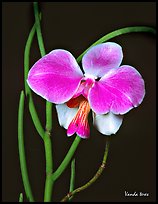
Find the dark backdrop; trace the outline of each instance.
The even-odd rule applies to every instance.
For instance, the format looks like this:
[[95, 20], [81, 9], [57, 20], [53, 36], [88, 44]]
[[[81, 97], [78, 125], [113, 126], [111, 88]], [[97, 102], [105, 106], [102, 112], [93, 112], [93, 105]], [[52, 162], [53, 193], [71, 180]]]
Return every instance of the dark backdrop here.
[[[75, 196], [74, 201], [88, 202], [96, 201], [100, 202], [117, 201], [155, 201], [156, 158], [156, 123], [155, 118], [156, 104], [155, 100], [156, 96], [156, 53], [155, 38], [153, 35], [144, 33], [135, 33], [120, 36], [111, 40], [121, 45], [123, 49], [124, 55], [123, 64], [128, 64], [136, 67], [143, 77], [145, 81], [146, 89], [146, 95], [142, 104], [125, 115], [123, 123], [120, 129], [116, 135], [111, 137], [110, 151], [106, 167], [101, 177], [91, 187]], [[155, 26], [156, 20], [156, 4], [153, 2], [133, 2], [129, 3], [117, 2], [93, 2], [85, 3], [81, 2], [63, 3], [43, 2], [39, 5], [42, 11], [42, 29], [46, 51], [48, 52], [54, 49], [59, 48], [68, 50], [76, 57], [80, 54], [90, 45], [104, 35], [110, 32], [123, 27], [140, 25]], [[17, 121], [18, 107], [20, 91], [24, 89], [23, 80], [23, 57], [25, 44], [30, 30], [33, 24], [34, 19], [32, 3], [9, 2], [2, 4], [2, 79], [2, 112], [3, 116], [2, 123], [2, 201], [8, 201], [13, 202], [18, 201], [19, 193], [24, 192], [19, 165], [17, 135]], [[43, 193], [45, 166], [44, 151], [43, 144], [34, 127], [31, 121], [26, 102], [25, 111], [25, 144], [29, 174], [34, 195], [37, 201], [42, 201]], [[102, 135], [91, 125], [91, 136], [89, 140], [83, 140], [78, 147], [76, 154], [76, 187], [81, 186], [92, 177], [101, 163], [106, 138]], [[54, 167], [56, 169], [64, 157], [75, 136], [67, 139], [65, 130], [59, 126], [53, 106], [53, 128], [52, 135], [53, 145]], [[68, 191], [70, 169], [69, 167], [55, 184], [53, 196], [55, 201], [59, 201]], [[45, 121], [45, 101], [34, 94], [34, 98], [39, 115], [44, 127]], [[40, 56], [36, 37], [31, 48], [30, 62], [31, 66]], [[150, 194], [149, 197], [124, 197], [124, 191], [133, 192], [146, 192]], [[90, 124], [92, 120], [90, 116]]]

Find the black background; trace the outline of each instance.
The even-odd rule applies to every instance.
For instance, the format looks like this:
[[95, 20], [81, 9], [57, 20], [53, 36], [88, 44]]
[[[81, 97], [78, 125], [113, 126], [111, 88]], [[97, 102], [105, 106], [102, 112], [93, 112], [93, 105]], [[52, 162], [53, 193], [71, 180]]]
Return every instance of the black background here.
[[[107, 165], [101, 177], [89, 188], [75, 196], [73, 201], [90, 202], [96, 201], [100, 202], [117, 201], [121, 202], [130, 201], [155, 201], [156, 197], [155, 193], [156, 167], [156, 76], [156, 53], [155, 38], [152, 34], [142, 33], [133, 33], [120, 36], [110, 40], [119, 44], [123, 47], [124, 56], [122, 64], [128, 64], [134, 66], [141, 74], [145, 81], [146, 91], [146, 95], [142, 104], [125, 115], [123, 123], [117, 134], [111, 137], [110, 152], [108, 158]], [[69, 51], [76, 57], [94, 42], [104, 35], [110, 32], [123, 27], [140, 25], [155, 26], [156, 22], [156, 3], [152, 2], [131, 2], [127, 3], [119, 2], [90, 2], [86, 3], [80, 2], [62, 2], [54, 3], [43, 2], [39, 4], [42, 12], [42, 30], [46, 51], [47, 53], [54, 49], [59, 48], [65, 49]], [[17, 130], [17, 121], [18, 107], [20, 91], [24, 89], [23, 80], [23, 57], [25, 44], [30, 30], [34, 22], [33, 6], [31, 2], [12, 2], [4, 3], [3, 1], [2, 6], [2, 107], [2, 195], [2, 201], [6, 202], [8, 201], [13, 202], [18, 201], [19, 193], [24, 192], [19, 165], [18, 153]], [[28, 110], [27, 101], [25, 102], [25, 144], [29, 174], [34, 195], [36, 201], [42, 201], [45, 175], [45, 161], [43, 144], [32, 123]], [[89, 140], [82, 140], [76, 152], [76, 187], [81, 186], [92, 177], [101, 163], [105, 145], [106, 137], [102, 135], [91, 125], [91, 136]], [[75, 137], [68, 138], [64, 129], [60, 127], [57, 120], [55, 108], [53, 106], [53, 128], [52, 132], [54, 167], [55, 170], [61, 162]], [[53, 197], [53, 201], [59, 201], [68, 191], [70, 171], [69, 167], [56, 182], [54, 188]], [[43, 126], [45, 125], [45, 101], [34, 93], [33, 97]], [[40, 58], [40, 54], [37, 42], [37, 38], [35, 37], [32, 45], [30, 59], [30, 66]], [[124, 191], [133, 192], [147, 192], [151, 195], [148, 197], [124, 197]], [[92, 124], [92, 120], [90, 115], [90, 124]]]

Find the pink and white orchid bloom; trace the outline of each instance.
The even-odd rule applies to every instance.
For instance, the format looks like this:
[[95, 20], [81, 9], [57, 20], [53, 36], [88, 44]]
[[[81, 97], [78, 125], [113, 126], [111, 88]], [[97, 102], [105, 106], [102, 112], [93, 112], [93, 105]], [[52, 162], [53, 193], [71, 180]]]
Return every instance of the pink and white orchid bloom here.
[[88, 116], [91, 108], [93, 113], [93, 122], [98, 131], [105, 135], [115, 134], [121, 126], [123, 118], [123, 115], [141, 103], [145, 94], [145, 88], [144, 81], [138, 71], [134, 67], [127, 65], [120, 66], [123, 56], [123, 54], [121, 46], [113, 42], [107, 42], [95, 46], [89, 49], [83, 57], [82, 60], [83, 74], [77, 62], [71, 53], [62, 49], [57, 49], [50, 52], [35, 63], [29, 72], [27, 82], [31, 89], [36, 93], [48, 101], [56, 104], [57, 113], [60, 125], [67, 129], [67, 135], [70, 136], [76, 133], [83, 138], [88, 138], [90, 134], [90, 130], [88, 122]]

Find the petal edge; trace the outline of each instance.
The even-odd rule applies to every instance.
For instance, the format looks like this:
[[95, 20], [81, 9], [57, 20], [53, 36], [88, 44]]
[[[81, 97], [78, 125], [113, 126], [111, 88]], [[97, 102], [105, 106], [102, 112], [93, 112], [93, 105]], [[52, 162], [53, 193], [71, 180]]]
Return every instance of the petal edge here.
[[93, 123], [97, 130], [101, 133], [105, 135], [109, 135], [108, 136], [112, 134], [116, 134], [116, 133], [119, 129], [122, 123], [123, 119], [123, 115], [116, 115], [110, 112], [108, 114], [104, 115], [95, 114], [93, 111]]
[[107, 73], [112, 69], [115, 69], [119, 67], [122, 61], [123, 57], [122, 47], [116, 43], [112, 42], [108, 42], [100, 44], [99, 44], [89, 49], [85, 55], [83, 56], [82, 61], [83, 68], [85, 72], [85, 75], [91, 75], [97, 78], [97, 77], [101, 77]]
[[65, 50], [59, 49], [52, 51], [48, 54], [43, 57], [34, 64], [30, 70], [28, 74], [28, 77], [27, 82], [31, 89], [37, 94], [49, 101], [58, 104], [63, 103], [69, 100], [75, 93], [79, 86], [80, 82], [83, 77], [83, 75], [75, 59], [71, 53]]

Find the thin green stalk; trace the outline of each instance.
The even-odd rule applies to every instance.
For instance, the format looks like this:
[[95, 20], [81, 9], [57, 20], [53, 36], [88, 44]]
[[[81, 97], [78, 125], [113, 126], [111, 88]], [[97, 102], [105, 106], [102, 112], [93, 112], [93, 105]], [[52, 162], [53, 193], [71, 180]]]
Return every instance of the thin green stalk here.
[[29, 87], [27, 83], [27, 79], [29, 70], [29, 63], [30, 51], [32, 43], [35, 33], [35, 24], [34, 24], [31, 30], [29, 35], [25, 46], [24, 57], [24, 77], [25, 87], [25, 91], [26, 95], [30, 94], [31, 93], [31, 89]]
[[44, 56], [46, 54], [44, 46], [42, 34], [40, 24], [39, 14], [38, 9], [38, 2], [34, 2], [33, 5], [34, 3], [34, 11], [36, 26], [37, 36], [40, 50], [41, 56]]
[[45, 186], [44, 198], [44, 202], [51, 202], [53, 188], [54, 182], [52, 182], [51, 175], [50, 175], [46, 177]]
[[[71, 171], [70, 184], [69, 192], [72, 192], [74, 190], [75, 182], [75, 157], [71, 162]], [[73, 195], [70, 199], [69, 197], [69, 201], [71, 201], [71, 200], [73, 197]]]
[[54, 180], [54, 181], [58, 179], [60, 175], [61, 175], [68, 165], [72, 158], [81, 140], [81, 138], [77, 135], [72, 144], [67, 154], [62, 162], [55, 172], [54, 172], [52, 176], [52, 180]]
[[45, 187], [44, 198], [44, 202], [48, 202], [51, 201], [52, 194], [53, 184], [54, 183], [51, 178], [51, 177], [53, 170], [53, 164], [52, 151], [51, 140], [49, 132], [47, 132], [45, 133], [44, 142], [45, 153], [46, 161], [46, 176]]
[[31, 202], [34, 202], [34, 200], [30, 184], [28, 174], [26, 162], [25, 152], [24, 141], [23, 125], [24, 109], [24, 93], [22, 90], [21, 92], [19, 105], [18, 118], [18, 143], [19, 153], [20, 165], [22, 177], [24, 187], [27, 199]]
[[46, 104], [46, 119], [47, 117], [46, 126], [46, 130], [44, 140], [45, 155], [46, 161], [46, 176], [45, 187], [44, 198], [44, 202], [47, 202], [51, 201], [52, 194], [54, 182], [51, 178], [51, 176], [53, 172], [53, 164], [52, 149], [51, 136], [51, 132], [50, 134], [52, 127], [52, 115], [49, 114], [52, 113], [52, 106], [50, 106], [47, 102]]
[[[38, 3], [36, 2], [34, 2], [34, 12], [36, 24], [36, 29], [38, 41], [40, 52], [42, 57], [46, 55], [46, 53], [43, 40], [41, 29], [40, 22], [38, 7]], [[51, 103], [47, 101], [46, 104], [46, 129], [47, 131], [51, 131], [52, 127], [52, 103]]]
[[19, 198], [19, 202], [23, 202], [23, 193], [20, 193]]
[[[53, 163], [52, 150], [51, 137], [50, 139], [52, 127], [52, 103], [46, 101], [46, 129], [44, 139], [45, 156], [46, 160], [46, 178], [45, 185], [44, 198], [44, 202], [48, 202], [51, 201], [53, 186], [54, 182], [51, 178], [51, 176], [53, 172]], [[39, 15], [38, 7], [38, 3], [36, 2], [34, 2], [34, 12], [36, 24], [36, 28], [37, 36], [40, 52], [42, 57], [46, 54], [44, 46], [44, 44], [41, 29]]]
[[32, 95], [33, 94], [29, 93], [29, 103], [28, 101], [29, 105], [29, 110], [34, 124], [37, 131], [43, 140], [44, 138], [44, 133], [45, 135], [44, 130], [42, 126], [41, 123], [37, 114], [37, 112], [35, 108], [33, 100]]
[[91, 180], [86, 183], [86, 184], [74, 190], [69, 192], [61, 201], [61, 202], [65, 202], [77, 193], [82, 191], [84, 190], [94, 183], [101, 175], [105, 167], [106, 163], [109, 150], [109, 138], [107, 138], [105, 149], [105, 150], [101, 166], [99, 168], [96, 173]]
[[94, 43], [87, 49], [77, 58], [77, 62], [80, 62], [84, 54], [92, 47], [96, 45], [107, 41], [111, 39], [120, 35], [129, 33], [138, 32], [147, 32], [151, 33], [155, 35], [156, 34], [156, 30], [154, 28], [146, 26], [134, 26], [132, 27], [127, 27], [119, 29], [115, 31], [111, 32], [108, 34], [107, 34]]
[[[44, 130], [39, 119], [33, 100], [31, 90], [28, 85], [27, 82], [27, 78], [29, 70], [29, 63], [30, 51], [34, 35], [35, 35], [35, 28], [36, 30], [35, 24], [34, 24], [31, 30], [29, 35], [25, 46], [24, 57], [24, 76], [25, 88], [25, 92], [27, 96], [28, 94], [29, 102], [29, 110], [34, 124], [37, 131], [42, 138], [44, 137]], [[41, 18], [41, 13], [40, 16]]]
[[52, 104], [48, 102], [46, 102], [46, 130], [50, 133], [52, 129]]
[[71, 175], [70, 182], [70, 186], [69, 190], [70, 192], [74, 190], [75, 176], [75, 158], [74, 158], [71, 163]]

